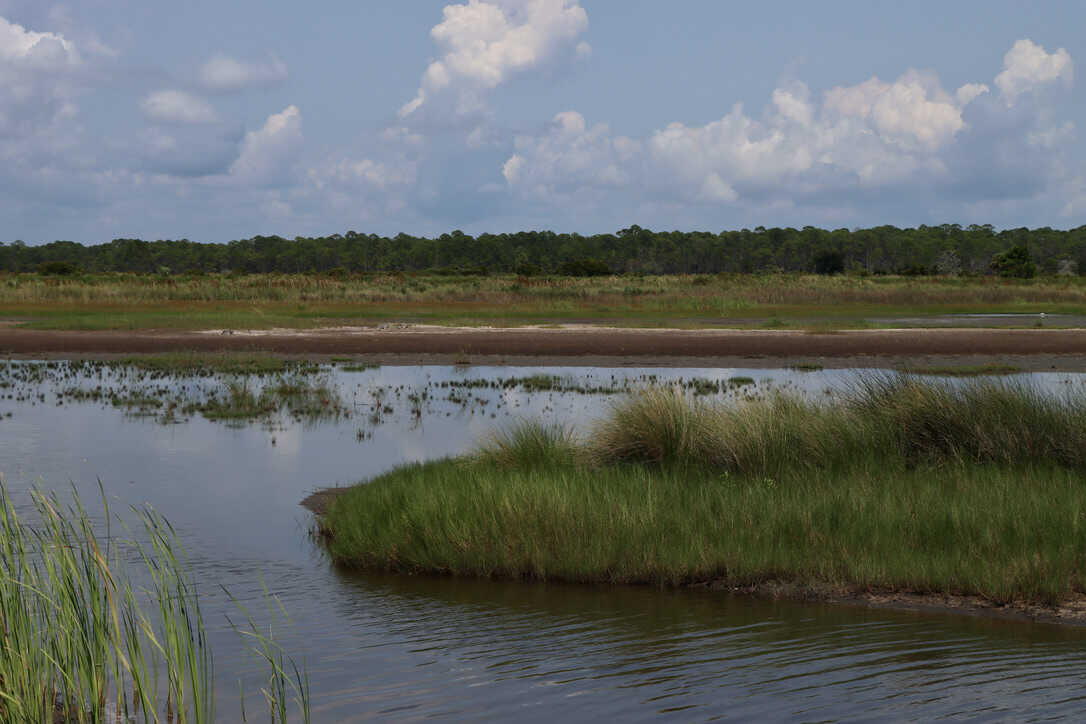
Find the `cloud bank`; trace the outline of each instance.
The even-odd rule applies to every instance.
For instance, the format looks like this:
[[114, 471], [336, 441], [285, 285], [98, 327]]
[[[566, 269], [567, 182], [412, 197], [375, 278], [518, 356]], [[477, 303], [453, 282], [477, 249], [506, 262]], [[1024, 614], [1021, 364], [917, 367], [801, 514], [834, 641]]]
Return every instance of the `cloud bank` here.
[[[716, 119], [696, 124], [681, 117], [633, 137], [616, 131], [624, 118], [589, 118], [570, 107], [515, 130], [504, 125], [501, 88], [566, 61], [589, 56], [588, 14], [577, 0], [468, 0], [448, 5], [429, 33], [436, 50], [412, 98], [403, 107], [386, 107], [383, 125], [358, 129], [354, 138], [326, 137], [327, 116], [305, 116], [301, 95], [291, 96], [287, 64], [268, 54], [263, 62], [200, 50], [195, 67], [124, 73], [124, 55], [98, 52], [81, 28], [64, 24], [65, 33], [24, 27], [0, 16], [0, 223], [7, 228], [38, 228], [67, 219], [69, 238], [94, 238], [78, 229], [110, 229], [110, 235], [189, 234], [193, 218], [214, 234], [329, 230], [378, 224], [408, 231], [479, 227], [565, 226], [585, 230], [631, 223], [730, 226], [741, 220], [811, 223], [887, 223], [896, 212], [910, 219], [975, 220], [1071, 218], [1086, 211], [1086, 176], [1076, 158], [1078, 128], [1067, 110], [1076, 72], [1070, 51], [1023, 38], [1013, 44], [988, 75], [954, 87], [932, 71], [909, 69], [892, 78], [873, 77], [849, 85], [780, 83], [758, 105], [721, 99]], [[124, 126], [103, 125], [100, 98], [127, 98]], [[271, 107], [260, 90], [281, 89]]]
[[855, 85], [833, 87], [816, 98], [802, 82], [775, 89], [760, 117], [750, 116], [741, 103], [735, 105], [720, 119], [698, 127], [675, 122], [640, 140], [611, 135], [607, 124], [590, 125], [575, 111], [560, 112], [540, 134], [517, 136], [514, 153], [505, 162], [501, 171], [510, 188], [525, 197], [560, 202], [634, 195], [642, 199], [711, 205], [822, 203], [830, 193], [847, 204], [879, 194], [948, 190], [971, 201], [982, 201], [995, 191], [985, 178], [1013, 178], [1022, 198], [1066, 178], [1059, 149], [1074, 135], [1074, 123], [1056, 118], [1048, 101], [1051, 89], [1070, 87], [1074, 64], [1065, 48], [1050, 53], [1028, 39], [1015, 42], [994, 82], [998, 99], [986, 83], [971, 83], [949, 92], [936, 75], [911, 69], [889, 83], [876, 77]]

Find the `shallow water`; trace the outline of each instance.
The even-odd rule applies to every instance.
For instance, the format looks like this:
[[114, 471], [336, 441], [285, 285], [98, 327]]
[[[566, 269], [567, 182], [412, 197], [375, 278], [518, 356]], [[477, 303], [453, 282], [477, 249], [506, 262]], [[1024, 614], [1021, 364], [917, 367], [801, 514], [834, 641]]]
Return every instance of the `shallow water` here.
[[1008, 313], [953, 313], [918, 317], [872, 317], [868, 321], [884, 325], [899, 325], [913, 327], [1037, 327], [1064, 328], [1068, 327], [1079, 328], [1086, 326], [1086, 316], [1070, 314]]
[[[219, 584], [249, 605], [262, 606], [264, 586], [280, 597], [293, 622], [280, 636], [285, 649], [305, 658], [310, 673], [315, 722], [434, 717], [541, 720], [611, 718], [864, 720], [936, 718], [1001, 719], [1078, 718], [1086, 686], [1086, 630], [929, 614], [911, 614], [787, 602], [769, 602], [694, 591], [528, 584], [345, 573], [329, 565], [307, 534], [312, 519], [297, 503], [316, 488], [366, 479], [399, 463], [457, 454], [512, 418], [534, 415], [583, 427], [614, 397], [521, 384], [493, 387], [493, 381], [557, 375], [552, 387], [621, 389], [682, 379], [692, 392], [718, 380], [730, 397], [786, 388], [823, 399], [845, 384], [849, 371], [389, 367], [359, 372], [323, 371], [349, 413], [334, 420], [298, 421], [287, 415], [237, 427], [193, 415], [178, 424], [161, 424], [156, 417], [133, 417], [107, 403], [57, 403], [57, 393], [73, 383], [43, 382], [21, 401], [10, 387], [0, 401], [0, 469], [17, 502], [24, 506], [31, 485], [62, 490], [72, 484], [91, 503], [100, 480], [115, 511], [149, 502], [177, 527], [200, 581], [215, 649], [220, 721], [237, 721], [238, 678], [243, 679], [251, 712], [260, 682], [260, 667], [245, 657], [223, 614], [235, 612]], [[1021, 378], [1057, 391], [1083, 386], [1086, 376], [1040, 374]], [[754, 384], [726, 383], [747, 376]]]

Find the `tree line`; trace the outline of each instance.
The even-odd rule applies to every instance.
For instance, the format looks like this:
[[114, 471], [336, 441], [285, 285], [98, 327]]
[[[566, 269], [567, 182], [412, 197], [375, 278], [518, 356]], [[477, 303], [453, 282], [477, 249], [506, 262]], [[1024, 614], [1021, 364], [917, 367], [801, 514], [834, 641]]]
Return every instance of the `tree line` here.
[[432, 239], [401, 234], [391, 237], [354, 232], [318, 237], [257, 236], [225, 243], [204, 243], [187, 240], [118, 239], [97, 246], [64, 241], [31, 246], [21, 241], [0, 244], [0, 270], [11, 272], [75, 273], [79, 272], [198, 273], [346, 273], [428, 271], [451, 274], [517, 273], [522, 274], [677, 274], [787, 272], [898, 274], [945, 274], [1029, 276], [1033, 270], [1049, 274], [1086, 272], [1086, 226], [1061, 231], [1049, 228], [996, 230], [990, 225], [945, 225], [908, 228], [881, 226], [863, 229], [759, 228], [718, 232], [649, 230], [635, 225], [612, 234], [586, 235], [546, 231], [469, 235], [457, 230]]

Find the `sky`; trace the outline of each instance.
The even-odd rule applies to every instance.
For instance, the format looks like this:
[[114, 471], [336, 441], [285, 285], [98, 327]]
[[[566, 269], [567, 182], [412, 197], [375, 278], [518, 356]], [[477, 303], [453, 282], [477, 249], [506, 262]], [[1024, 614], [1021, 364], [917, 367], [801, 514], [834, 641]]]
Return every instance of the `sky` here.
[[1086, 57], [1086, 3], [1076, 0], [863, 1], [744, 3], [707, 0], [491, 0], [390, 2], [265, 0], [0, 0], [0, 241], [100, 243], [123, 237], [225, 241], [267, 233], [291, 237], [346, 233], [437, 235], [457, 228], [472, 234], [540, 229], [591, 234], [638, 225], [652, 229], [708, 230], [811, 225], [827, 228], [954, 223], [1069, 228], [1086, 224], [1086, 96], [1079, 87], [1077, 62]]

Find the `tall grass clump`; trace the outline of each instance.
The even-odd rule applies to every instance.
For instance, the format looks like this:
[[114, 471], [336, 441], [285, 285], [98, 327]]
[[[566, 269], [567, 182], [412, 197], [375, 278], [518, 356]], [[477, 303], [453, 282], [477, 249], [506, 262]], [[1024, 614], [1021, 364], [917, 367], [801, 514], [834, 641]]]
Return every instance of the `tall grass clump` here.
[[578, 452], [572, 429], [558, 424], [546, 424], [537, 420], [522, 420], [489, 435], [472, 457], [478, 464], [509, 468], [523, 468], [544, 467], [569, 464], [577, 457]]
[[676, 464], [696, 463], [740, 473], [775, 474], [787, 469], [842, 469], [862, 462], [907, 466], [956, 462], [1055, 465], [1086, 471], [1086, 396], [1048, 394], [1024, 382], [1007, 380], [929, 381], [906, 375], [867, 375], [858, 377], [836, 403], [814, 402], [779, 393], [760, 398], [713, 404], [687, 398], [677, 391], [654, 390], [619, 401], [590, 434], [586, 447], [600, 464], [624, 461]]
[[891, 448], [909, 464], [951, 461], [1008, 464], [1055, 465], [1081, 471], [1086, 470], [1086, 397], [1079, 393], [1051, 394], [1020, 380], [976, 380], [963, 383], [923, 381], [911, 376], [870, 375], [860, 377], [846, 397], [846, 404], [854, 417], [868, 420], [879, 427]]
[[834, 468], [855, 462], [857, 454], [867, 454], [865, 428], [858, 427], [859, 420], [850, 419], [847, 410], [821, 406], [782, 394], [772, 394], [766, 398], [744, 399], [728, 404], [691, 400], [678, 389], [652, 389], [618, 401], [590, 433], [586, 446], [589, 457], [603, 465], [621, 462], [650, 463], [664, 465], [691, 465], [759, 475], [778, 474], [784, 468]]
[[[142, 721], [203, 723], [215, 721], [214, 665], [195, 581], [174, 530], [165, 519], [149, 508], [138, 510], [139, 534], [147, 541], [124, 540], [111, 534], [111, 514], [104, 498], [106, 534], [99, 538], [93, 520], [77, 497], [66, 507], [54, 493], [30, 492], [38, 524], [30, 526], [21, 518], [6, 488], [0, 484], [0, 721], [25, 723]], [[128, 561], [139, 563], [137, 580], [129, 575]], [[299, 705], [308, 712], [308, 699]]]
[[689, 401], [678, 388], [654, 388], [632, 396], [613, 406], [609, 414], [592, 432], [590, 447], [602, 459], [608, 461], [652, 462], [678, 462], [686, 460], [704, 460], [712, 447], [714, 435], [709, 406], [697, 400]]

